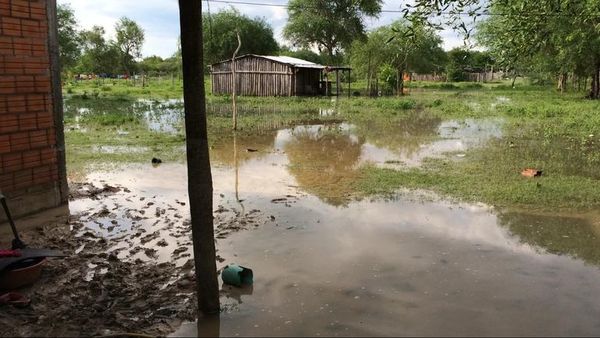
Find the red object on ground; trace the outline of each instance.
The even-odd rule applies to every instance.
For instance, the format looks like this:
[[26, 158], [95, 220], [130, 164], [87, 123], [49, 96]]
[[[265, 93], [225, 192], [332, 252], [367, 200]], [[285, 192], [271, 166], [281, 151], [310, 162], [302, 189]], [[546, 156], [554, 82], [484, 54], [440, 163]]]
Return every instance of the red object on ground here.
[[1, 294], [0, 297], [0, 305], [7, 304], [12, 305], [18, 307], [23, 307], [29, 305], [30, 301], [27, 297], [22, 294], [15, 292], [7, 292], [9, 293]]
[[535, 169], [531, 168], [525, 168], [521, 173], [522, 176], [527, 177], [538, 177], [542, 175], [542, 171], [540, 170]]
[[21, 256], [21, 252], [18, 250], [0, 250], [0, 258], [11, 257], [19, 257]]

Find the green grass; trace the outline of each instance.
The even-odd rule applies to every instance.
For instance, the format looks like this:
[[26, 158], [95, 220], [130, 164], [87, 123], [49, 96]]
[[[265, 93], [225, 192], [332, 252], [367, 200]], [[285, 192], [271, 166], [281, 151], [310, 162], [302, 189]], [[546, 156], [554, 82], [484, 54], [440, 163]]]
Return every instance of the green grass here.
[[[356, 136], [379, 147], [417, 149], [422, 144], [434, 141], [440, 121], [451, 119], [455, 120], [493, 118], [503, 120], [503, 138], [490, 140], [485, 145], [468, 150], [463, 159], [427, 159], [421, 168], [398, 170], [384, 169], [371, 166], [351, 169], [357, 173], [346, 172], [343, 188], [354, 196], [389, 194], [401, 188], [431, 190], [448, 197], [471, 202], [484, 202], [492, 205], [548, 209], [590, 209], [600, 207], [600, 102], [583, 99], [583, 93], [559, 94], [550, 89], [521, 83], [513, 89], [506, 82], [480, 85], [467, 83], [449, 84], [415, 83], [409, 96], [369, 98], [362, 96], [349, 98], [239, 97], [239, 135], [243, 137], [272, 132], [278, 129], [296, 125], [345, 121], [354, 125]], [[156, 155], [170, 161], [185, 160], [181, 101], [160, 102], [166, 98], [181, 99], [181, 82], [166, 80], [151, 82], [145, 88], [122, 80], [116, 83], [91, 80], [67, 86], [65, 117], [68, 167], [71, 173], [84, 173], [86, 168], [106, 163], [143, 162]], [[230, 97], [207, 95], [209, 140], [213, 145], [232, 138]], [[171, 109], [176, 119], [176, 128], [168, 133], [148, 130], [147, 112], [162, 104], [153, 114], [160, 118], [162, 109]], [[99, 145], [110, 146], [136, 147], [132, 154], [94, 152]], [[522, 178], [519, 173], [525, 166], [544, 170], [543, 176], [534, 180]], [[79, 131], [76, 126], [86, 128], [86, 132]], [[91, 108], [94, 113], [86, 113], [86, 108]], [[339, 191], [340, 196], [349, 195]]]

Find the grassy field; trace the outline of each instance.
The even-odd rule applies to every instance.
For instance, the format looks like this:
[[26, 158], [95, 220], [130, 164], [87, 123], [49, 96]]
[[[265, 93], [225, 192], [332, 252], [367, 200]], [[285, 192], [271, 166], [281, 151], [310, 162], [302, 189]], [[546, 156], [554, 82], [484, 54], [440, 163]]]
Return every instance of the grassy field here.
[[[358, 197], [388, 195], [402, 188], [431, 190], [447, 197], [470, 202], [481, 202], [500, 207], [514, 207], [545, 210], [567, 209], [592, 210], [600, 206], [600, 102], [583, 99], [583, 93], [560, 94], [550, 89], [531, 86], [521, 83], [513, 90], [506, 82], [481, 85], [465, 83], [455, 84], [415, 83], [408, 96], [371, 98], [361, 96], [334, 100], [330, 98], [262, 98], [240, 97], [239, 136], [256, 135], [292, 125], [346, 121], [354, 125], [359, 136], [373, 144], [392, 145], [396, 142], [414, 142], [417, 147], [422, 140], [417, 137], [403, 138], [399, 136], [405, 129], [408, 121], [426, 117], [443, 120], [486, 119], [502, 119], [502, 137], [492, 139], [483, 146], [469, 149], [459, 161], [452, 157], [428, 159], [418, 168], [387, 169], [368, 165], [357, 169], [350, 180], [343, 180], [340, 188]], [[110, 154], [111, 163], [145, 161], [153, 154], [160, 154], [168, 161], [184, 161], [184, 134], [180, 125], [168, 132], [152, 131], [142, 120], [151, 112], [159, 121], [164, 111], [181, 114], [181, 101], [162, 101], [181, 97], [181, 81], [168, 79], [150, 81], [146, 87], [129, 83], [91, 80], [65, 86], [68, 167], [75, 177], [94, 166], [106, 166], [106, 153]], [[213, 145], [231, 137], [230, 97], [206, 95], [209, 114], [209, 141]], [[529, 167], [543, 170], [543, 176], [533, 179], [522, 178], [519, 171]], [[132, 149], [128, 154], [116, 150], [119, 146]], [[85, 113], [91, 106], [95, 113]]]

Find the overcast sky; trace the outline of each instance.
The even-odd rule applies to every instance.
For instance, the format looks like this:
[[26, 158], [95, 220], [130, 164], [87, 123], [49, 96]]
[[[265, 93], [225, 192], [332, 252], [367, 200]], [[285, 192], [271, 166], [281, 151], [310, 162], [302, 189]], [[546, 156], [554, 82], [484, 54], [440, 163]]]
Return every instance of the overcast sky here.
[[[175, 52], [179, 29], [178, 0], [58, 0], [58, 4], [69, 4], [73, 9], [79, 22], [80, 28], [88, 28], [94, 25], [100, 25], [104, 27], [111, 38], [114, 37], [114, 26], [119, 17], [126, 16], [134, 20], [144, 28], [146, 39], [143, 50], [143, 56], [157, 55], [164, 57], [169, 57]], [[263, 17], [273, 28], [276, 39], [281, 43], [286, 43], [282, 36], [282, 30], [287, 20], [287, 13], [285, 7], [274, 7], [239, 4], [231, 4], [210, 2], [210, 12], [216, 12], [221, 9], [233, 6], [243, 13], [251, 17]], [[378, 19], [368, 19], [366, 23], [368, 28], [372, 28], [388, 24], [400, 17], [401, 13], [383, 13]], [[444, 48], [449, 49], [461, 45], [463, 40], [451, 31], [443, 31], [441, 35], [444, 41]], [[384, 9], [394, 10], [399, 9], [401, 1], [395, 0], [385, 0]], [[244, 0], [244, 2], [253, 2], [277, 4], [286, 4], [288, 0]], [[208, 11], [207, 2], [203, 1], [203, 11]]]

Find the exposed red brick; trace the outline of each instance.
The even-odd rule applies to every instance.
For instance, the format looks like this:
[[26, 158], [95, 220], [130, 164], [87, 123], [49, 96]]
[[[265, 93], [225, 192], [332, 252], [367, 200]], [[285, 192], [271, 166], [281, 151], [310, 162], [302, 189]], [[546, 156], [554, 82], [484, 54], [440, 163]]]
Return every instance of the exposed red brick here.
[[9, 135], [0, 135], [0, 154], [2, 154], [10, 152], [10, 139]]
[[18, 131], [18, 119], [17, 115], [13, 114], [6, 114], [2, 116], [2, 123], [0, 123], [0, 133], [9, 133]]
[[33, 168], [38, 166], [41, 165], [41, 161], [40, 152], [39, 150], [32, 150], [23, 153], [23, 167], [26, 168]]
[[51, 133], [50, 131], [48, 134], [48, 144], [51, 146], [55, 146], [56, 144], [56, 134], [53, 128]]
[[21, 31], [22, 27], [19, 19], [13, 18], [9, 18], [5, 17], [3, 18], [2, 19], [2, 24], [1, 26], [3, 30], [14, 30]]
[[56, 152], [55, 150], [50, 148], [45, 148], [47, 149], [42, 149], [40, 154], [42, 163], [45, 164], [54, 164], [56, 161]]
[[22, 161], [22, 155], [19, 151], [18, 153], [10, 153], [2, 156], [2, 168], [4, 173], [14, 172], [22, 169], [23, 162]]
[[53, 176], [52, 167], [48, 165], [43, 166], [39, 167], [33, 169], [33, 174], [34, 184], [40, 184], [52, 181], [53, 180]]
[[34, 186], [58, 180], [56, 141], [56, 132], [54, 126], [51, 74], [47, 35], [48, 31], [48, 22], [46, 10], [47, 0], [0, 0], [0, 191], [23, 191]]
[[38, 128], [49, 128], [53, 126], [53, 117], [47, 112], [43, 112], [45, 113], [38, 113], [37, 121], [38, 125]]
[[15, 87], [0, 87], [0, 94], [12, 94], [16, 93], [16, 91]]
[[7, 101], [8, 103], [8, 112], [13, 113], [21, 113], [26, 111], [26, 101], [24, 100], [15, 100], [13, 101]]
[[0, 174], [0, 190], [4, 192], [10, 192], [15, 189], [14, 188], [14, 183], [13, 174], [12, 172], [10, 173], [4, 173]]
[[45, 130], [36, 130], [38, 131], [34, 131], [30, 132], [30, 144], [32, 149], [46, 147], [49, 145], [48, 142], [47, 131]]
[[14, 133], [10, 135], [10, 139], [11, 149], [12, 152], [17, 152], [27, 150], [31, 149], [30, 148], [29, 137], [27, 132], [24, 132], [20, 133]]
[[37, 114], [35, 113], [21, 113], [23, 114], [19, 114], [19, 129], [20, 131], [33, 130], [37, 129]]
[[35, 10], [42, 10], [45, 12], [46, 7], [45, 6], [45, 2], [43, 1], [39, 1], [31, 0], [29, 3], [30, 8], [32, 12]]
[[2, 17], [9, 16], [10, 14], [10, 8], [8, 7], [9, 8], [5, 7], [2, 7], [2, 4], [0, 4], [0, 16], [4, 16]]
[[39, 27], [39, 21], [37, 20], [31, 20], [24, 19], [20, 20], [22, 26], [33, 27]]
[[26, 18], [30, 18], [30, 8], [29, 3], [28, 1], [20, 0], [12, 0], [11, 3], [11, 14], [13, 17]]
[[16, 172], [15, 171], [14, 178], [14, 186], [16, 190], [21, 189], [23, 189], [32, 186], [33, 180], [33, 170], [31, 169], [23, 169]]

